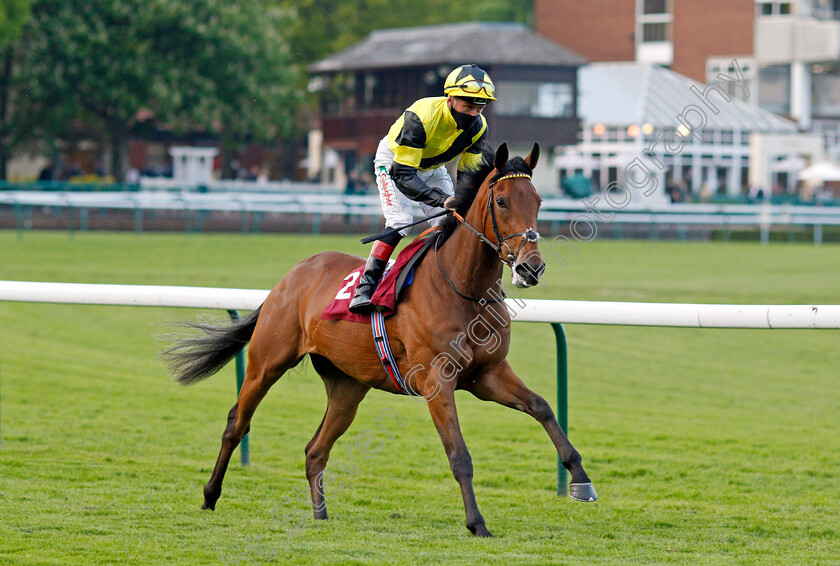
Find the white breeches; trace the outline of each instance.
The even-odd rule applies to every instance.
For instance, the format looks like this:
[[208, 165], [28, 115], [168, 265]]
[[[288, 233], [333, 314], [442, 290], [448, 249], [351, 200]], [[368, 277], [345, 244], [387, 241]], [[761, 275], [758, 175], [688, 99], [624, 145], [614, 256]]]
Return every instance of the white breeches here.
[[[413, 201], [400, 191], [390, 177], [389, 172], [393, 158], [393, 154], [384, 139], [380, 144], [374, 162], [375, 176], [381, 204], [387, 227], [396, 227], [413, 222]], [[430, 186], [438, 188], [450, 196], [454, 196], [454, 184], [445, 166], [441, 166], [437, 168], [418, 172], [419, 177]], [[424, 203], [418, 203], [426, 217], [444, 210], [443, 208], [430, 206]], [[432, 225], [439, 225], [446, 217], [440, 217], [430, 221]], [[401, 237], [407, 235], [410, 229], [400, 230]]]

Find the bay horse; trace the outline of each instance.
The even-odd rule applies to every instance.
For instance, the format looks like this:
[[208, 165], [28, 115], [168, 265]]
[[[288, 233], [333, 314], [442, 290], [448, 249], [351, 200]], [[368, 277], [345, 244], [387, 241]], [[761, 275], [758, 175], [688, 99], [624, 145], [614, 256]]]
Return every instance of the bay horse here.
[[[396, 313], [385, 321], [395, 359], [411, 392], [424, 397], [464, 500], [467, 528], [478, 537], [492, 536], [479, 510], [472, 485], [473, 465], [459, 426], [454, 390], [465, 389], [480, 399], [495, 402], [530, 414], [545, 428], [571, 478], [570, 497], [581, 502], [598, 500], [576, 449], [571, 445], [546, 401], [523, 384], [506, 360], [510, 341], [510, 313], [500, 300], [503, 265], [511, 266], [513, 284], [518, 287], [536, 286], [545, 266], [538, 247], [537, 216], [541, 200], [530, 179], [540, 153], [536, 143], [527, 157], [508, 159], [508, 147], [503, 143], [494, 154], [485, 153], [483, 165], [476, 172], [459, 175], [453, 214], [446, 219], [432, 251], [416, 266], [412, 284], [406, 288]], [[203, 509], [215, 509], [231, 454], [249, 430], [254, 411], [273, 384], [307, 355], [326, 386], [327, 409], [320, 425], [304, 450], [315, 519], [327, 519], [322, 478], [333, 445], [351, 424], [362, 400], [371, 388], [398, 394], [406, 394], [385, 373], [375, 350], [368, 324], [321, 319], [321, 314], [332, 301], [344, 278], [365, 261], [360, 257], [325, 251], [301, 261], [282, 278], [259, 308], [243, 320], [223, 325], [187, 323], [202, 333], [182, 339], [165, 352], [177, 381], [188, 385], [214, 374], [250, 341], [247, 371], [237, 402], [230, 411], [216, 465], [204, 490]], [[448, 352], [448, 370], [441, 371], [441, 354]], [[483, 320], [481, 337], [472, 322]], [[499, 338], [489, 345], [490, 333]]]

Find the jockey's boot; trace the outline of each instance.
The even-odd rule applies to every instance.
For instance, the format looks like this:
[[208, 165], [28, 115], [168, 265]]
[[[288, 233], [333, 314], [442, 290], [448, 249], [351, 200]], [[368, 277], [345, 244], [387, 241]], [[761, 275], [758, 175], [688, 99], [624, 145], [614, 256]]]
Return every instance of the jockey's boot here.
[[371, 303], [371, 299], [384, 272], [390, 257], [394, 249], [394, 245], [390, 245], [380, 240], [375, 242], [368, 258], [360, 281], [356, 289], [354, 297], [349, 306], [349, 311], [358, 314], [365, 314], [371, 312], [373, 307]]

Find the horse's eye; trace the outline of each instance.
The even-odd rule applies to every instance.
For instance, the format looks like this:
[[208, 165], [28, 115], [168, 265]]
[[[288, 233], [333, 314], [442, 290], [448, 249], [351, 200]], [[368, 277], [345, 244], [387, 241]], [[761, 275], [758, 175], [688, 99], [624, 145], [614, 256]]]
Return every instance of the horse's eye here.
[[501, 208], [506, 208], [506, 203], [504, 199], [502, 198], [497, 198], [496, 200], [496, 204]]

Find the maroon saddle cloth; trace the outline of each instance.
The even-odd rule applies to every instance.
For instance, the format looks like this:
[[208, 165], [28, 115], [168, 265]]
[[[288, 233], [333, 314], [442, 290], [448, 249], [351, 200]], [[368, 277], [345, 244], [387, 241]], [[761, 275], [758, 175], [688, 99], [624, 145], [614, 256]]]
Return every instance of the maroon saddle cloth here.
[[[434, 233], [427, 237], [416, 239], [402, 250], [382, 278], [372, 297], [372, 304], [380, 308], [384, 316], [388, 317], [396, 312], [398, 298], [401, 290], [410, 285], [413, 279], [413, 273], [414, 267], [433, 244], [438, 234]], [[363, 265], [348, 274], [341, 283], [334, 298], [321, 315], [321, 319], [334, 320], [343, 320], [368, 324], [371, 322], [370, 314], [358, 314], [352, 313], [348, 310], [365, 265]]]

